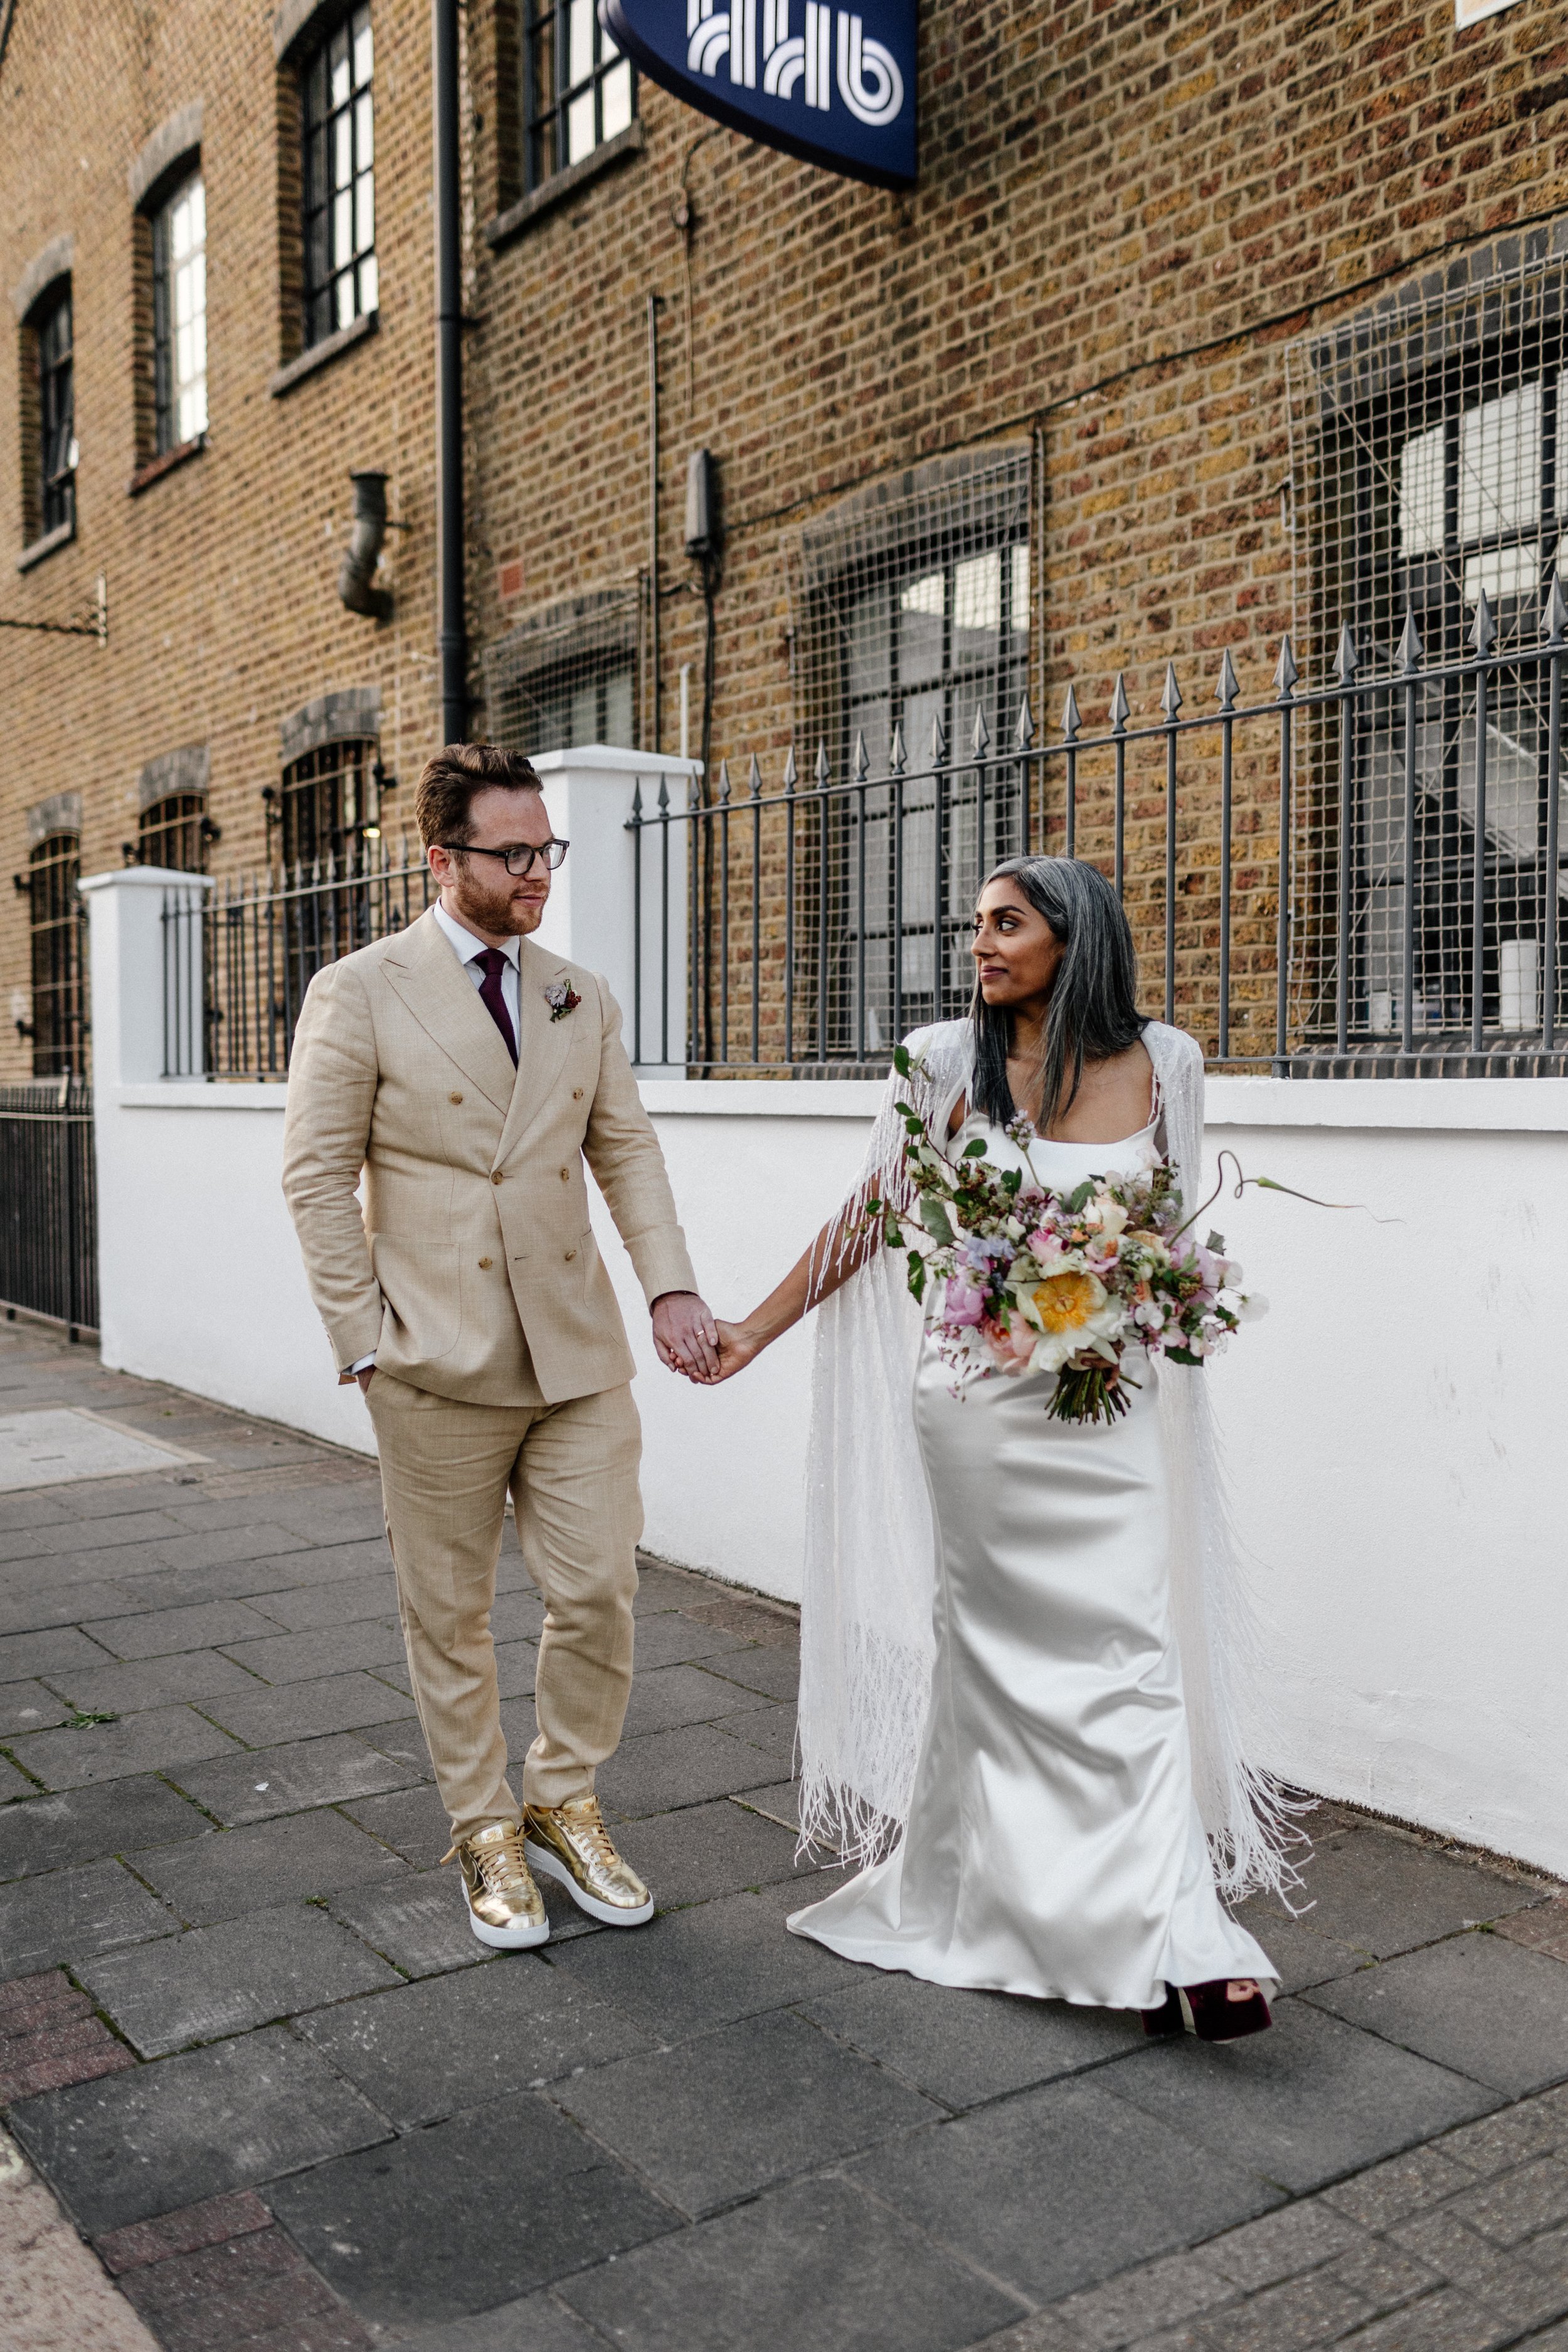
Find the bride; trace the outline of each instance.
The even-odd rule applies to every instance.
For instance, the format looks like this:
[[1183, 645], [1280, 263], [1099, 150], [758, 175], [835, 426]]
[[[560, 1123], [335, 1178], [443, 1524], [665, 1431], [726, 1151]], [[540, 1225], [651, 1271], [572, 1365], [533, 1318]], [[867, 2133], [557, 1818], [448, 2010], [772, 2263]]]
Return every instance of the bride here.
[[1064, 1423], [1047, 1415], [1054, 1373], [952, 1382], [866, 1202], [909, 1203], [900, 1102], [953, 1160], [981, 1138], [990, 1159], [1064, 1193], [1089, 1175], [1128, 1174], [1168, 1156], [1194, 1208], [1201, 1148], [1202, 1057], [1192, 1038], [1137, 1013], [1133, 940], [1118, 897], [1092, 865], [1040, 856], [1007, 861], [984, 884], [974, 919], [973, 1015], [913, 1034], [911, 1075], [890, 1082], [859, 1189], [772, 1295], [741, 1323], [720, 1323], [721, 1380], [738, 1371], [814, 1307], [822, 1306], [814, 1385], [801, 1701], [803, 1830], [867, 1866], [787, 1925], [847, 1958], [940, 1983], [1141, 2011], [1148, 2032], [1232, 2040], [1271, 2022], [1259, 1981], [1278, 1973], [1220, 1899], [1290, 1881], [1285, 1801], [1241, 1753], [1232, 1693], [1254, 1666], [1246, 1602], [1228, 1541], [1202, 1371], [1128, 1357], [1130, 1411], [1111, 1423]]

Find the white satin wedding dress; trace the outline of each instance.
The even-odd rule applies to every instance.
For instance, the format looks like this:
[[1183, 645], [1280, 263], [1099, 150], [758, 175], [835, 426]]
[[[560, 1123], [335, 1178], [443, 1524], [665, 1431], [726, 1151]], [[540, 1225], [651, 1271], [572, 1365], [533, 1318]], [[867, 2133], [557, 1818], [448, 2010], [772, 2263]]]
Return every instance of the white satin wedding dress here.
[[[1117, 2008], [1156, 2008], [1167, 1985], [1276, 1974], [1259, 1944], [1222, 1908], [1196, 1801], [1169, 1586], [1166, 1472], [1154, 1367], [1143, 1360], [1129, 1413], [1111, 1423], [1068, 1424], [1047, 1416], [1054, 1374], [973, 1380], [955, 1397], [952, 1374], [928, 1335], [921, 1347], [913, 1409], [936, 1530], [935, 1659], [929, 1713], [903, 1833], [890, 1853], [787, 1925], [845, 1957], [940, 1983]], [[1156, 1122], [1116, 1144], [1033, 1143], [1029, 1156], [1037, 1179], [1064, 1192], [1088, 1175], [1132, 1172], [1156, 1157]], [[978, 1135], [998, 1165], [1024, 1165], [1018, 1145], [973, 1115], [947, 1146], [955, 1158]], [[1202, 1377], [1173, 1367], [1165, 1379]]]

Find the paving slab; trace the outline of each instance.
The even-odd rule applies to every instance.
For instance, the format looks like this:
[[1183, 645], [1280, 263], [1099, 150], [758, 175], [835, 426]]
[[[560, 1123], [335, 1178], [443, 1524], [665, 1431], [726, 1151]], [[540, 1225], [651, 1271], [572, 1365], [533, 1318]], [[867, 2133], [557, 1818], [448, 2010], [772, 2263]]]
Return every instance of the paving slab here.
[[596, 1995], [622, 2009], [648, 2032], [668, 2041], [845, 1987], [858, 1971], [817, 1944], [781, 1933], [779, 1918], [761, 1896], [743, 1893], [657, 1917], [643, 1929], [587, 1937], [560, 1951], [552, 1963]]
[[1568, 2077], [1568, 1965], [1498, 1936], [1472, 1932], [1409, 1954], [1316, 1990], [1310, 1998], [1321, 2009], [1514, 2098]]
[[[1382, 1958], [1523, 1908], [1542, 1899], [1536, 1889], [1477, 1865], [1437, 1853], [1411, 1838], [1367, 1823], [1319, 1840], [1302, 1870], [1303, 1885], [1291, 1900], [1311, 1906], [1301, 1915], [1310, 1929]], [[1281, 1913], [1281, 1906], [1266, 1896], [1258, 1899], [1261, 1910]]]
[[58, 1561], [52, 1560], [36, 1566], [25, 1575], [13, 1572], [0, 1580], [0, 1634], [5, 1636], [78, 1623], [125, 1605], [123, 1590], [102, 1580], [66, 1580], [59, 1576]]
[[[810, 1882], [813, 1868], [795, 1860], [796, 1840], [790, 1832], [724, 1798], [667, 1815], [640, 1819], [617, 1833], [618, 1843], [649, 1886], [660, 1910], [670, 1910], [775, 1882]], [[812, 1898], [808, 1890], [797, 1897], [803, 1903]]]
[[[394, 1721], [365, 1724], [355, 1727], [355, 1736], [404, 1769], [411, 1779], [417, 1778], [434, 1783], [434, 1773], [421, 1728], [410, 1705], [409, 1711]], [[526, 1743], [514, 1752], [514, 1762], [520, 1760]], [[443, 1843], [443, 1852], [449, 1842], [449, 1835]]]
[[[187, 1763], [234, 1750], [235, 1741], [191, 1705], [145, 1710], [112, 1723], [42, 1731], [11, 1742], [12, 1754], [47, 1789], [67, 1790]], [[223, 1704], [248, 1704], [244, 1699]]]
[[72, 1710], [39, 1681], [26, 1679], [8, 1683], [0, 1688], [0, 1738], [55, 1726], [66, 1720]]
[[360, 1669], [403, 1663], [406, 1653], [397, 1619], [383, 1615], [298, 1633], [270, 1633], [264, 1637], [225, 1644], [228, 1656], [259, 1680], [277, 1686], [322, 1678]]
[[175, 1607], [155, 1605], [141, 1611], [96, 1618], [88, 1627], [93, 1638], [114, 1655], [124, 1660], [145, 1659], [185, 1650], [216, 1649], [218, 1645], [263, 1635], [271, 1630], [268, 1622], [243, 1601], [225, 1600]]
[[18, 1633], [0, 1638], [0, 1681], [5, 1682], [42, 1675], [52, 1675], [69, 1669], [83, 1670], [110, 1664], [110, 1654], [71, 1623], [40, 1631]]
[[250, 1747], [266, 1747], [414, 1716], [413, 1702], [387, 1683], [361, 1671], [271, 1688], [252, 1686], [247, 1694], [210, 1703], [209, 1712], [235, 1738]]
[[16, 1800], [36, 1796], [37, 1792], [37, 1783], [30, 1779], [5, 1757], [0, 1756], [0, 1805], [7, 1804]]
[[105, 1782], [92, 1788], [34, 1798], [0, 1816], [0, 1881], [60, 1869], [91, 1860], [207, 1834], [212, 1823], [159, 1778], [140, 1776]]
[[268, 2227], [218, 2245], [194, 2250], [131, 2271], [119, 2281], [122, 2292], [158, 2335], [167, 2352], [215, 2352], [218, 2347], [245, 2346], [247, 2352], [370, 2352], [374, 2338], [353, 2319], [279, 2228]]
[[399, 2326], [384, 2338], [411, 2352], [603, 2352], [604, 2337], [565, 2309], [550, 2291], [539, 2292], [459, 2320]]
[[316, 1554], [297, 1549], [279, 1558], [217, 1562], [176, 1570], [139, 1568], [135, 1572], [122, 1572], [118, 1579], [123, 1611], [142, 1613], [244, 1600], [259, 1611], [275, 1591], [295, 1587], [301, 1575], [310, 1574]]
[[1318, 1931], [1311, 1924], [1315, 1912], [1300, 1920], [1288, 1920], [1260, 1907], [1255, 1899], [1236, 1907], [1235, 1915], [1258, 1939], [1279, 1975], [1279, 1993], [1289, 1995], [1354, 1972], [1370, 1965], [1368, 1953]]
[[27, 1976], [58, 1961], [78, 1961], [96, 1953], [171, 1934], [179, 1923], [120, 1863], [108, 1860], [17, 1881], [0, 1889], [0, 1974], [6, 1978]]
[[957, 2255], [841, 2179], [793, 2183], [725, 2216], [687, 2230], [558, 2285], [557, 2295], [625, 2352], [961, 2352], [1023, 2316], [1021, 2302], [972, 2269]]
[[1297, 2192], [1311, 2189], [1433, 2137], [1496, 2105], [1497, 2095], [1457, 2073], [1346, 2026], [1301, 1999], [1275, 2003], [1272, 2032], [1231, 2044], [1211, 2045], [1187, 2035], [1125, 2060], [1105, 2078], [1114, 2095]]
[[169, 1947], [127, 1952], [79, 1965], [77, 1972], [98, 2003], [143, 2057], [153, 2057], [247, 2031], [296, 2012], [398, 1985], [398, 1973], [314, 1905], [298, 1903], [181, 1935]]
[[719, 1727], [736, 1739], [761, 1749], [773, 1759], [775, 1769], [790, 1769], [794, 1759], [798, 1728], [795, 1706], [769, 1703], [756, 1708], [727, 1716]]
[[1160, 2118], [1134, 2110], [1106, 2087], [1123, 2064], [1102, 2077], [1050, 2084], [877, 2151], [855, 2164], [851, 2177], [1029, 2301], [1048, 2302], [1137, 2262], [1206, 2237], [1282, 2202], [1280, 2189], [1237, 2156], [1220, 2155]]
[[228, 1828], [286, 1813], [395, 1790], [407, 1784], [409, 1770], [352, 1735], [329, 1735], [320, 1738], [249, 1750], [187, 1767], [172, 1768], [171, 1776], [185, 1793]]
[[384, 2113], [405, 2129], [649, 2048], [649, 2035], [617, 2010], [531, 1952], [504, 1955], [500, 1964], [437, 1977], [301, 2018], [300, 2030]]
[[718, 1627], [700, 1623], [677, 1611], [664, 1611], [655, 1613], [637, 1613], [634, 1643], [635, 1672], [640, 1675], [671, 1664], [713, 1658], [750, 1646], [742, 1636]]
[[344, 1887], [403, 1874], [406, 1865], [381, 1843], [335, 1811], [322, 1810], [217, 1832], [197, 1845], [167, 1846], [132, 1857], [135, 1868], [189, 1925], [203, 1925], [267, 1908], [293, 1898], [333, 1895]]
[[11, 2110], [11, 2128], [89, 2237], [232, 2189], [255, 2185], [390, 2137], [390, 2126], [360, 2095], [335, 2076], [314, 2051], [279, 2026], [270, 2028], [90, 2083], [21, 2101]]
[[811, 1996], [799, 2004], [802, 2012], [839, 2040], [877, 2061], [949, 2109], [960, 2110], [1031, 2085], [1097, 2066], [1145, 2046], [1140, 2021], [1129, 2013], [1073, 2007], [987, 1991], [956, 1990], [891, 1972], [826, 1996]]
[[595, 1784], [606, 1813], [627, 1820], [667, 1811], [740, 1791], [778, 1778], [779, 1759], [731, 1738], [719, 1727], [699, 1723], [626, 1740], [597, 1771]]
[[[526, 2093], [366, 2152], [323, 2164], [270, 2188], [267, 2199], [290, 2235], [350, 2306], [374, 2321], [440, 2320], [488, 2309], [676, 2228], [679, 2218], [539, 2097]], [[482, 1985], [502, 1971], [487, 1969], [458, 1981]]]
[[103, 1664], [92, 1668], [55, 1670], [48, 1679], [79, 1711], [124, 1716], [181, 1703], [197, 1704], [254, 1689], [254, 1681], [244, 1669], [216, 1651], [197, 1649], [132, 1663]]
[[530, 1581], [527, 1587], [499, 1594], [491, 1610], [490, 1629], [493, 1640], [498, 1643], [521, 1639], [537, 1641], [543, 1626], [545, 1609], [542, 1598]]
[[[257, 1597], [252, 1603], [254, 1612], [284, 1632], [298, 1633], [333, 1628], [367, 1618], [381, 1619], [396, 1612], [395, 1578], [389, 1559], [384, 1559], [375, 1571], [320, 1581], [307, 1581]], [[309, 1554], [301, 1565], [309, 1569], [317, 1555]]]
[[942, 2117], [942, 2110], [856, 2053], [843, 2050], [802, 2018], [786, 2011], [754, 2017], [679, 2045], [574, 2074], [555, 2089], [556, 2101], [663, 2195], [694, 2219], [710, 2214], [772, 2185]]
[[344, 1800], [342, 1809], [347, 1816], [403, 1857], [419, 1872], [430, 1871], [439, 1864], [451, 1842], [449, 1819], [432, 1780], [427, 1780], [418, 1785], [405, 1787], [385, 1795], [363, 1800]]
[[710, 1660], [705, 1670], [724, 1679], [778, 1702], [794, 1704], [797, 1692], [799, 1674], [798, 1643], [761, 1648], [747, 1648], [723, 1654]]
[[764, 1696], [723, 1680], [697, 1664], [685, 1663], [637, 1671], [634, 1677], [623, 1737], [629, 1739], [689, 1724], [706, 1723], [740, 1713], [751, 1713], [770, 1704]]
[[453, 1872], [416, 1872], [406, 1878], [354, 1888], [328, 1899], [330, 1915], [354, 1932], [363, 1943], [411, 1978], [424, 1978], [493, 1959], [499, 1956], [478, 1940], [469, 1927], [464, 1899]]

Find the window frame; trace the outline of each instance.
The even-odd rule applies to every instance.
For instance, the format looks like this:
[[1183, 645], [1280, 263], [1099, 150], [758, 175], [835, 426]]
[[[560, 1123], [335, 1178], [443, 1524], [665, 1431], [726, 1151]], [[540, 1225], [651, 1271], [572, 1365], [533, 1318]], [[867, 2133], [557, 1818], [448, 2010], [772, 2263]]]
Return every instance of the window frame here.
[[[375, 213], [374, 29], [370, 0], [333, 12], [300, 56], [296, 70], [300, 109], [300, 264], [301, 354], [379, 310], [379, 271]], [[352, 246], [345, 258], [334, 249], [334, 229], [338, 207], [346, 195]], [[338, 185], [338, 124], [343, 123], [350, 142], [347, 188]], [[348, 70], [347, 94], [335, 99], [331, 85], [335, 54], [341, 47]], [[361, 187], [367, 188], [371, 219], [368, 243], [359, 243]], [[370, 66], [362, 82], [358, 78], [357, 51], [361, 29], [370, 42]], [[370, 160], [361, 163], [361, 100], [369, 127]], [[340, 317], [341, 289], [351, 288], [352, 309]]]
[[[209, 424], [205, 283], [206, 241], [205, 173], [198, 155], [150, 210], [153, 411], [153, 457], [163, 457], [201, 442]], [[201, 341], [201, 423], [188, 435], [177, 430], [181, 391], [174, 366], [179, 323], [174, 315], [174, 280], [178, 266], [172, 249], [174, 209], [199, 186], [203, 198]]]
[[72, 828], [58, 828], [30, 845], [26, 880], [27, 892], [33, 1076], [37, 1078], [87, 1075], [85, 906], [76, 887], [80, 877], [80, 835]]
[[203, 791], [175, 791], [148, 804], [139, 814], [135, 856], [136, 864], [201, 874], [207, 870], [207, 847], [217, 833], [206, 815], [206, 793]]
[[[638, 89], [636, 65], [627, 54], [611, 47], [591, 0], [549, 0], [538, 6], [533, 0], [517, 0], [522, 58], [522, 172], [525, 194], [535, 194], [568, 170], [584, 163], [638, 119]], [[552, 60], [571, 56], [571, 17], [574, 5], [585, 9], [591, 29], [592, 57], [588, 74], [547, 94], [541, 86], [540, 55], [547, 49]], [[628, 87], [626, 118], [611, 131], [605, 131], [605, 83], [624, 65]], [[592, 100], [594, 138], [580, 156], [569, 155], [571, 109], [587, 96]]]
[[[74, 294], [72, 275], [67, 271], [47, 287], [28, 315], [35, 399], [33, 465], [36, 468], [36, 537], [41, 539], [75, 528], [78, 453], [74, 404]], [[66, 323], [65, 348], [50, 350], [49, 338], [63, 315]], [[64, 465], [52, 467], [51, 457], [61, 438]]]

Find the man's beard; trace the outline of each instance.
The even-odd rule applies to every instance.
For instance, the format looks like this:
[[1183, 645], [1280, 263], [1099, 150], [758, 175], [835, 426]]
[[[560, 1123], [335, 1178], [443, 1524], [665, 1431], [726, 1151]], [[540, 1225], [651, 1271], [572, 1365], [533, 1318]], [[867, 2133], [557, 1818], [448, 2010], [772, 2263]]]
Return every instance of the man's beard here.
[[[509, 881], [500, 888], [489, 887], [478, 877], [473, 865], [465, 860], [455, 877], [454, 896], [457, 912], [476, 928], [495, 934], [522, 936], [534, 928], [542, 909], [528, 900], [513, 900]], [[537, 919], [531, 924], [527, 919], [531, 914]]]

